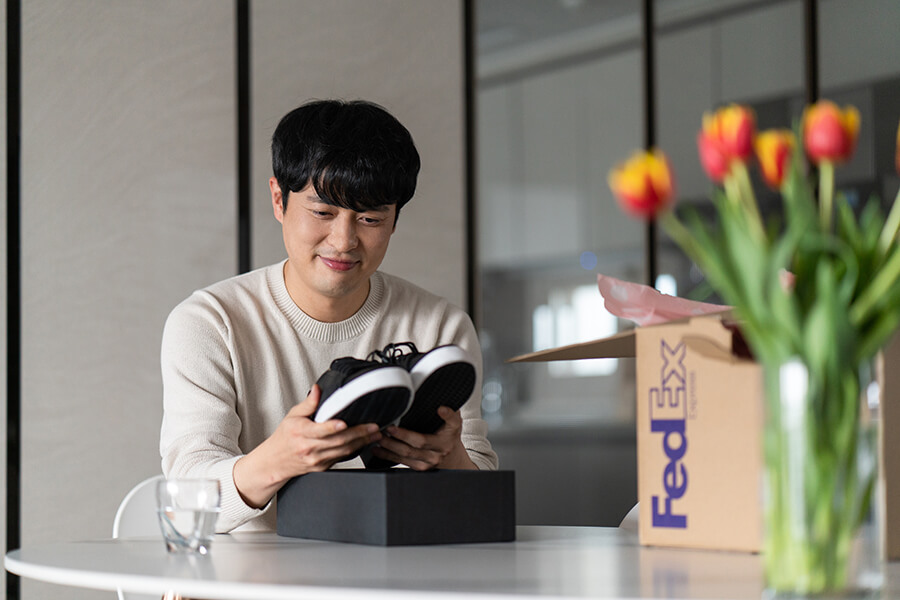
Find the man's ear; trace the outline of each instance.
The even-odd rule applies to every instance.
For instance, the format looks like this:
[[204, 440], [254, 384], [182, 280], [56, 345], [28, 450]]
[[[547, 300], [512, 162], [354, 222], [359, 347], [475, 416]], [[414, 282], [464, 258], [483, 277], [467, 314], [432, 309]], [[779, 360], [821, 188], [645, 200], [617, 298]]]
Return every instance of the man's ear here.
[[270, 177], [269, 184], [272, 202], [274, 216], [280, 223], [283, 222], [284, 214], [284, 204], [282, 191], [275, 177]]

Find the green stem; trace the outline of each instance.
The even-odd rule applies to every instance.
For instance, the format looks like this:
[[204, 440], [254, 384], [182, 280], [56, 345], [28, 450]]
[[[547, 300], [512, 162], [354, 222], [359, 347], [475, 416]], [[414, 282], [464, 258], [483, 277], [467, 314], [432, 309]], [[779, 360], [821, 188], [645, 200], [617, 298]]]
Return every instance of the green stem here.
[[896, 237], [897, 233], [900, 228], [900, 189], [898, 189], [898, 193], [895, 199], [881, 235], [879, 239], [879, 250], [883, 255]]
[[765, 232], [762, 220], [750, 179], [748, 170], [746, 164], [742, 162], [737, 162], [733, 165], [732, 170], [737, 182], [737, 192], [749, 218], [750, 226], [757, 241], [761, 242], [765, 241]]
[[846, 368], [838, 375], [809, 371], [809, 388], [798, 413], [782, 409], [799, 400], [782, 397], [772, 363], [766, 360], [767, 407], [768, 411], [765, 431], [766, 475], [769, 485], [766, 514], [767, 532], [764, 551], [767, 585], [775, 591], [802, 595], [841, 592], [847, 584], [851, 546], [870, 498], [870, 490], [876, 475], [875, 469], [859, 471], [859, 452], [873, 453], [875, 439], [859, 420], [860, 375], [856, 368]]
[[833, 207], [834, 185], [834, 165], [829, 161], [822, 161], [819, 165], [819, 189], [820, 211], [820, 223], [824, 232], [830, 232], [832, 219]]
[[859, 326], [867, 316], [869, 312], [900, 276], [900, 250], [893, 253], [872, 281], [850, 308], [850, 319], [854, 326]]
[[695, 261], [699, 255], [697, 248], [697, 243], [691, 232], [676, 218], [672, 212], [665, 212], [657, 217], [660, 223], [666, 231], [684, 251], [684, 252]]
[[722, 182], [726, 192], [726, 197], [730, 203], [736, 206], [740, 206], [742, 204], [741, 199], [741, 191], [736, 177], [733, 172], [728, 174]]

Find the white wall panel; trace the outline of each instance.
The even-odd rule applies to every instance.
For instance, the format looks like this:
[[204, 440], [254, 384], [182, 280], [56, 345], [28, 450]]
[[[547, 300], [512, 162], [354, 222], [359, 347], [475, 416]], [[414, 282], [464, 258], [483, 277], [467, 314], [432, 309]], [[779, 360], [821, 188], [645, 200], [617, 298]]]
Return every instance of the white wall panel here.
[[586, 179], [582, 157], [586, 156], [587, 138], [584, 125], [587, 115], [584, 92], [585, 67], [578, 65], [573, 67], [542, 73], [522, 82], [522, 176], [523, 192], [518, 208], [522, 213], [522, 227], [516, 241], [520, 261], [554, 259], [579, 255], [581, 249], [579, 224], [583, 222], [581, 208], [585, 202]]
[[[234, 3], [215, 0], [177, 1], [31, 0], [23, 3], [23, 228], [23, 482], [22, 543], [31, 544], [52, 540], [109, 536], [116, 506], [132, 484], [159, 471], [158, 436], [162, 409], [158, 354], [163, 324], [168, 311], [192, 290], [236, 272], [236, 195]], [[111, 594], [59, 588], [23, 580], [23, 598], [107, 597]]]
[[521, 135], [521, 84], [514, 82], [479, 91], [477, 112], [478, 133], [478, 243], [479, 265], [486, 266], [513, 264], [520, 255], [518, 243], [521, 239], [525, 216], [520, 208], [522, 196]]
[[710, 188], [709, 180], [703, 171], [697, 153], [696, 136], [701, 127], [703, 113], [714, 108], [719, 100], [716, 88], [721, 76], [713, 71], [712, 51], [715, 34], [713, 26], [704, 24], [684, 30], [658, 36], [656, 57], [657, 61], [658, 87], [656, 108], [658, 112], [657, 142], [659, 147], [666, 153], [676, 176], [677, 193], [680, 200], [686, 199], [707, 201]]
[[900, 3], [896, 0], [821, 0], [819, 9], [820, 87], [824, 90], [845, 87], [867, 81], [896, 77], [900, 52]]
[[520, 266], [526, 261], [568, 260], [575, 265], [583, 251], [606, 253], [643, 250], [643, 223], [624, 214], [617, 205], [607, 184], [608, 171], [641, 145], [640, 55], [636, 49], [505, 83], [496, 84], [479, 92], [479, 253], [480, 264], [487, 267]]
[[604, 254], [625, 251], [641, 255], [645, 244], [645, 227], [643, 222], [626, 214], [618, 205], [608, 185], [608, 173], [618, 164], [643, 145], [641, 78], [641, 56], [638, 50], [627, 50], [594, 62], [584, 69], [584, 102], [588, 111], [584, 119], [587, 141], [586, 151], [578, 159], [584, 163], [582, 168], [587, 174], [587, 190], [586, 205], [582, 211], [580, 227], [585, 249], [597, 252], [604, 263]]
[[423, 161], [416, 195], [402, 212], [382, 269], [410, 280], [462, 306], [465, 298], [464, 119], [462, 4], [459, 0], [331, 0], [273, 0], [252, 3], [252, 25], [253, 231], [253, 264], [259, 267], [285, 258], [280, 227], [272, 215], [267, 183], [271, 174], [270, 137], [282, 115], [309, 99], [325, 98], [366, 99], [382, 104], [411, 131]]
[[719, 44], [721, 79], [721, 100], [742, 102], [781, 96], [802, 91], [804, 82], [803, 33], [803, 6], [799, 0], [778, 2], [773, 6], [751, 11], [723, 20], [719, 34]]

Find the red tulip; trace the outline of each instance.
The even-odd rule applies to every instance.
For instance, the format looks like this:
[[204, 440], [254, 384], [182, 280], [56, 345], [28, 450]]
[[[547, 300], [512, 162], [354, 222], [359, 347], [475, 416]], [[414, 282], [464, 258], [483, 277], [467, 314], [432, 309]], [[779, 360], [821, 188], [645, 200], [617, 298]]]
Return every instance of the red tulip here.
[[770, 130], [761, 133], [756, 137], [755, 146], [757, 156], [764, 179], [769, 186], [779, 190], [788, 171], [795, 143], [794, 135], [788, 130]]
[[806, 152], [810, 160], [816, 164], [825, 161], [836, 163], [847, 161], [854, 152], [859, 130], [860, 117], [857, 109], [851, 106], [845, 107], [843, 111], [832, 102], [824, 100], [807, 107], [803, 115], [803, 139]]
[[718, 183], [722, 182], [730, 171], [731, 161], [720, 146], [715, 139], [705, 134], [701, 131], [698, 135], [697, 142], [700, 159], [701, 164], [709, 177], [714, 181]]
[[624, 210], [634, 216], [642, 218], [653, 218], [670, 205], [674, 195], [674, 182], [668, 161], [661, 151], [637, 152], [626, 163], [616, 166], [610, 173], [608, 180], [611, 189]]
[[745, 161], [753, 153], [753, 141], [755, 133], [755, 116], [751, 109], [737, 105], [731, 105], [720, 109], [714, 113], [704, 115], [702, 129], [698, 136], [698, 147], [701, 163], [710, 178], [720, 183], [730, 172], [733, 161]]

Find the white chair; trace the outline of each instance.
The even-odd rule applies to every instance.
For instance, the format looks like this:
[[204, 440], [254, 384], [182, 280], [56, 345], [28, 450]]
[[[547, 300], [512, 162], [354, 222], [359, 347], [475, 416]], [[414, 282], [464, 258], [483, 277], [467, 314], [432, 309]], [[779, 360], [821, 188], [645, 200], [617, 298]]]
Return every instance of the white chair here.
[[163, 475], [156, 475], [145, 480], [136, 485], [124, 498], [119, 506], [114, 519], [112, 538], [160, 535], [160, 531], [156, 513], [156, 501], [155, 490], [157, 482], [165, 479]]
[[[114, 518], [112, 538], [129, 537], [156, 536], [160, 537], [160, 546], [163, 544], [157, 516], [156, 496], [155, 491], [157, 482], [165, 479], [163, 475], [156, 475], [141, 482], [128, 492], [120, 504]], [[121, 590], [117, 590], [119, 600], [160, 600], [160, 594], [149, 595], [125, 593]]]
[[639, 503], [636, 503], [634, 507], [625, 515], [619, 526], [621, 528], [628, 531], [638, 532], [639, 528]]

